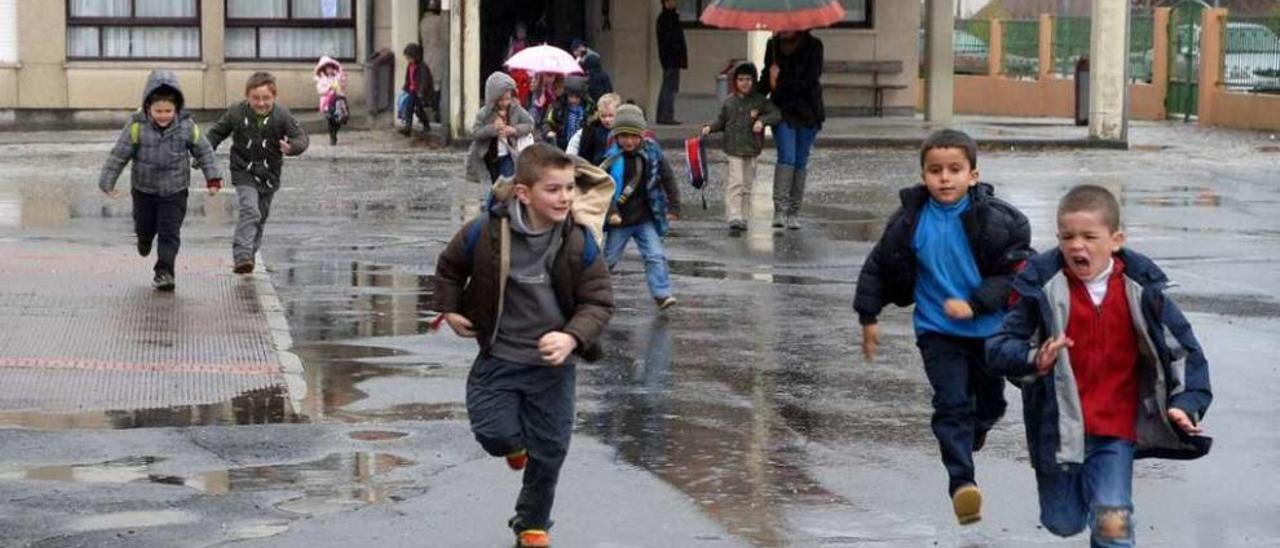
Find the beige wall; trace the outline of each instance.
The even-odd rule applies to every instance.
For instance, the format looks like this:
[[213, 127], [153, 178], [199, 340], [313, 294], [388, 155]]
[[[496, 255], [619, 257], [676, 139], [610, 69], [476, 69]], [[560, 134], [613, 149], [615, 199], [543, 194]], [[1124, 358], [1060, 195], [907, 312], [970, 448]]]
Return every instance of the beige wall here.
[[[887, 109], [910, 108], [915, 105], [918, 63], [917, 38], [920, 27], [920, 8], [917, 2], [878, 0], [874, 7], [874, 26], [870, 29], [828, 29], [814, 32], [824, 42], [824, 58], [829, 61], [902, 61], [904, 71], [897, 75], [881, 75], [879, 83], [905, 85], [905, 90], [885, 90], [885, 105]], [[869, 91], [826, 91], [824, 98], [828, 107], [870, 107], [874, 101]], [[870, 83], [870, 75], [825, 75], [823, 81], [847, 83]]]
[[[254, 71], [265, 70], [276, 74], [280, 89], [280, 102], [292, 109], [316, 109], [317, 97], [311, 80], [312, 62], [286, 63], [225, 63], [223, 56], [224, 0], [201, 0], [203, 57], [200, 61], [159, 63], [137, 61], [67, 61], [66, 56], [66, 2], [46, 0], [18, 0], [19, 36], [19, 64], [0, 67], [0, 109], [131, 109], [139, 107], [142, 88], [149, 71], [159, 68], [171, 70], [178, 76], [188, 107], [195, 109], [220, 109], [243, 98], [243, 83]], [[365, 59], [365, 3], [374, 2], [376, 47], [390, 47], [390, 0], [356, 0], [356, 59]], [[364, 101], [364, 79], [360, 62], [348, 63], [348, 97], [353, 104]]]

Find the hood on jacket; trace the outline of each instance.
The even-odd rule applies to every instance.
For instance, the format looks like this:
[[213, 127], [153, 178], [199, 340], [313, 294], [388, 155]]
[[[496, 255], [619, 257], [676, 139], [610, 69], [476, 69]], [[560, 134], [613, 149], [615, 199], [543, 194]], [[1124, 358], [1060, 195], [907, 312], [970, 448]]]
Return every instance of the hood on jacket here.
[[570, 75], [565, 78], [564, 83], [564, 88], [565, 97], [571, 94], [575, 94], [584, 99], [588, 96], [588, 81], [586, 77], [581, 75]]
[[758, 71], [754, 63], [748, 62], [742, 62], [735, 67], [733, 73], [734, 81], [729, 83], [731, 86], [735, 85], [737, 76], [742, 75], [750, 75], [752, 79], [752, 88], [754, 88], [759, 79]]
[[[1014, 280], [1014, 289], [1020, 293], [1025, 294], [1038, 290], [1059, 272], [1063, 271], [1066, 264], [1060, 249], [1056, 247], [1028, 258], [1025, 268]], [[1125, 264], [1124, 275], [1145, 288], [1154, 284], [1167, 285], [1169, 281], [1162, 269], [1146, 256], [1122, 247], [1115, 255]]]
[[177, 113], [181, 115], [184, 109], [184, 97], [175, 74], [167, 70], [154, 70], [149, 75], [145, 84], [142, 97], [143, 115], [146, 116], [150, 105], [152, 96], [159, 91], [167, 91], [175, 95], [175, 105]]
[[[597, 245], [602, 247], [604, 243], [603, 229], [608, 211], [615, 193], [615, 183], [612, 177], [602, 169], [579, 157], [574, 156], [575, 182], [578, 192], [571, 208], [571, 217], [574, 223], [584, 226], [590, 231]], [[515, 196], [513, 179], [509, 177], [501, 177], [494, 183], [491, 193], [490, 212], [495, 215], [507, 215], [510, 201]]]
[[593, 51], [589, 51], [582, 61], [582, 66], [585, 71], [592, 75], [604, 72], [601, 56], [597, 53]]
[[338, 74], [341, 75], [344, 71], [342, 64], [338, 61], [326, 55], [321, 57], [318, 61], [313, 71], [313, 75], [316, 77], [320, 77], [323, 69], [327, 66], [332, 66], [337, 69]]
[[492, 109], [496, 104], [503, 93], [510, 92], [515, 96], [516, 88], [516, 84], [513, 78], [507, 74], [502, 72], [495, 72], [487, 78], [485, 85], [485, 107]]
[[[918, 184], [913, 186], [901, 189], [899, 195], [902, 207], [911, 210], [921, 209], [931, 197], [925, 184]], [[977, 205], [985, 202], [994, 195], [994, 188], [990, 183], [978, 182], [966, 192], [972, 204]]]

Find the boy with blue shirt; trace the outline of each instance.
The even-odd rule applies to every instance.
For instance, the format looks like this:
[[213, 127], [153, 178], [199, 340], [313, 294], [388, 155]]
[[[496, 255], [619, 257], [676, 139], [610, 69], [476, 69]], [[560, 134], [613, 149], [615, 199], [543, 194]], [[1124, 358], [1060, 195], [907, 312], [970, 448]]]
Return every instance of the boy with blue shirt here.
[[925, 140], [921, 151], [922, 183], [900, 191], [902, 205], [889, 219], [884, 234], [865, 261], [858, 280], [854, 307], [862, 327], [862, 351], [868, 360], [873, 359], [879, 342], [878, 315], [887, 304], [915, 305], [913, 324], [928, 379], [934, 391], [932, 425], [949, 478], [949, 492], [957, 519], [963, 525], [981, 520], [981, 494], [976, 485], [972, 453], [983, 447], [987, 433], [1006, 411], [1002, 379], [984, 373], [984, 340], [999, 330], [1007, 304], [1013, 275], [1031, 253], [1029, 225], [1024, 215], [1011, 205], [994, 197], [991, 185], [978, 182], [976, 142], [962, 131], [940, 130]]

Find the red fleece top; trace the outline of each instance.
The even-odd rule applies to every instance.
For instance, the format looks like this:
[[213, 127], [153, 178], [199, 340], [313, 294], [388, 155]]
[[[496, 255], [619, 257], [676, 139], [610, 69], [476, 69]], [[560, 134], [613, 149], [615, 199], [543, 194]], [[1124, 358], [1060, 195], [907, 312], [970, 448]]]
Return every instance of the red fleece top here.
[[1138, 409], [1138, 348], [1124, 283], [1124, 263], [1116, 256], [1105, 296], [1100, 306], [1095, 307], [1083, 282], [1069, 274], [1070, 310], [1066, 334], [1074, 342], [1069, 354], [1082, 406], [1085, 434], [1114, 437], [1136, 442], [1136, 417]]

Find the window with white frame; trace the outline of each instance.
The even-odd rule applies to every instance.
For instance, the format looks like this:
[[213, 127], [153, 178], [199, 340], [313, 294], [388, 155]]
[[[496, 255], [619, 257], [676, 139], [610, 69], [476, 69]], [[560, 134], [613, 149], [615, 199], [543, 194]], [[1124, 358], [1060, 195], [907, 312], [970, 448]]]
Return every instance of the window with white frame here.
[[356, 24], [353, 6], [354, 0], [226, 0], [226, 13], [225, 56], [230, 61], [278, 60], [283, 61], [313, 61], [324, 54], [342, 61], [355, 60]]
[[[833, 25], [837, 28], [871, 28], [873, 22], [871, 9], [874, 0], [840, 0], [840, 4], [844, 7], [846, 13], [844, 21]], [[703, 10], [712, 3], [712, 0], [679, 0], [677, 4], [677, 10], [683, 23], [696, 25]]]
[[16, 0], [0, 0], [0, 63], [18, 63], [18, 43], [16, 13]]
[[67, 59], [107, 59], [196, 60], [202, 58], [199, 0], [67, 0]]

